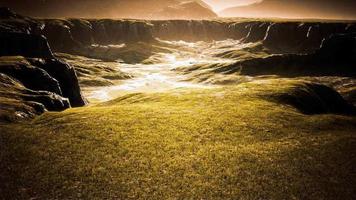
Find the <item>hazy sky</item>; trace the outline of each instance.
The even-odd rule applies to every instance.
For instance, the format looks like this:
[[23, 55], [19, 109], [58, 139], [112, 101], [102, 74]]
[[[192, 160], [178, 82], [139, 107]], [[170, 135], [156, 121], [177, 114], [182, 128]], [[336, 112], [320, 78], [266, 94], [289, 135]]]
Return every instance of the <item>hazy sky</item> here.
[[262, 0], [202, 0], [204, 1], [210, 5], [214, 10], [215, 11], [220, 11], [227, 8], [237, 6], [249, 4], [257, 2]]
[[[161, 19], [161, 17], [172, 19], [181, 18], [193, 19], [192, 13], [200, 16], [195, 18], [217, 16], [209, 10], [196, 4], [187, 4], [191, 6], [190, 8], [179, 7], [174, 11], [179, 12], [174, 17], [170, 17], [173, 12], [167, 8], [173, 7], [181, 2], [192, 1], [194, 0], [0, 0], [0, 6], [7, 6], [19, 13], [30, 16], [50, 18], [67, 17], [100, 18], [128, 18], [151, 19]], [[356, 19], [356, 0], [195, 0], [199, 2], [203, 1], [210, 5], [217, 14], [222, 17], [246, 17], [259, 18], [264, 17], [268, 18], [272, 17], [285, 18], [303, 18], [326, 19]]]

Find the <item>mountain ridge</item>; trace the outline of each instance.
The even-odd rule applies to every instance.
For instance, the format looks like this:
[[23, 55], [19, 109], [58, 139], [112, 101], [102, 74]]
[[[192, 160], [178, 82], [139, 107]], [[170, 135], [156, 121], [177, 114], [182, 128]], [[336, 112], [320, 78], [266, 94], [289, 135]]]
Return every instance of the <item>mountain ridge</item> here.
[[[144, 19], [208, 19], [217, 17], [217, 14], [213, 12], [209, 5], [200, 0], [137, 0], [133, 1], [127, 0], [93, 0], [89, 1], [83, 0], [33, 0], [0, 0], [0, 7], [8, 7], [19, 13], [29, 16], [41, 18], [121, 18]], [[173, 16], [170, 12], [173, 10], [168, 8], [174, 8]], [[194, 6], [188, 7], [187, 2]]]
[[324, 1], [316, 0], [283, 0], [285, 1], [277, 0], [264, 0], [264, 1], [244, 6], [240, 6], [228, 8], [218, 13], [221, 17], [242, 17], [265, 18], [297, 18], [332, 19], [339, 19], [343, 20], [348, 19], [356, 19], [356, 14], [353, 9], [356, 7], [356, 1], [343, 0], [337, 1], [328, 0]]

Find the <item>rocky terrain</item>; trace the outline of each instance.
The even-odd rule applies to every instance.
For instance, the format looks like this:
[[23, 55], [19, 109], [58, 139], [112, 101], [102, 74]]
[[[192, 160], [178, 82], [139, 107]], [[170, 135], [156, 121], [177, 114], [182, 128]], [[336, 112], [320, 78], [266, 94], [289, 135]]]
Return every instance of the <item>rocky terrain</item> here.
[[[228, 38], [241, 41], [246, 44], [255, 44], [250, 48], [245, 48], [249, 56], [241, 56], [241, 50], [221, 52], [215, 56], [235, 59], [236, 62], [220, 65], [191, 66], [190, 72], [210, 68], [209, 73], [219, 74], [236, 74], [252, 76], [265, 75], [278, 75], [287, 77], [306, 76], [332, 76], [355, 77], [355, 38], [356, 24], [352, 23], [320, 22], [285, 22], [251, 21], [194, 21], [182, 20], [150, 21], [102, 19], [102, 20], [86, 19], [51, 19], [39, 20], [21, 16], [6, 8], [2, 8], [0, 26], [2, 44], [0, 52], [4, 64], [1, 70], [3, 74], [14, 78], [19, 81], [28, 89], [39, 91], [47, 91], [69, 99], [72, 106], [85, 106], [85, 101], [81, 94], [78, 82], [77, 74], [78, 73], [82, 84], [111, 85], [111, 79], [119, 80], [129, 78], [112, 67], [108, 70], [112, 75], [101, 75], [110, 78], [93, 81], [97, 78], [83, 78], [83, 68], [68, 60], [77, 59], [77, 63], [83, 63], [73, 56], [64, 56], [66, 61], [73, 65], [77, 69], [76, 73], [73, 67], [55, 57], [51, 51], [79, 55], [95, 59], [100, 59], [109, 62], [120, 60], [126, 63], [138, 63], [147, 61], [156, 53], [171, 52], [174, 47], [160, 40], [183, 40], [193, 42], [200, 40], [208, 41], [223, 40]], [[19, 77], [21, 73], [16, 71], [29, 71], [33, 68], [33, 78], [38, 72], [38, 77], [47, 77], [52, 80], [53, 84], [45, 84], [46, 80], [35, 82], [24, 80], [30, 78], [25, 75]], [[251, 56], [254, 51], [259, 52], [260, 56]], [[11, 58], [11, 56], [23, 56], [22, 60], [17, 58]], [[18, 65], [23, 66], [23, 70], [18, 69]], [[195, 73], [196, 78], [200, 77]], [[31, 72], [23, 72], [27, 74]]]
[[[354, 184], [356, 112], [356, 23], [329, 21], [320, 22], [268, 20], [232, 20], [228, 19], [198, 20], [69, 19], [38, 19], [22, 16], [7, 8], [0, 8], [0, 199], [220, 199], [356, 199]], [[163, 12], [180, 15], [177, 6]]]

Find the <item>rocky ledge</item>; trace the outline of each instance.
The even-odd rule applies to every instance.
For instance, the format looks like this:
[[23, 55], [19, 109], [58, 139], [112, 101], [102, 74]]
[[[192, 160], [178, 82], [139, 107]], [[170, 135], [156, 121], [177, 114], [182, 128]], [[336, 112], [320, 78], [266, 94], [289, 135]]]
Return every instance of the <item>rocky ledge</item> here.
[[[0, 79], [0, 121], [14, 121], [40, 114], [46, 111], [61, 111], [71, 107], [83, 106], [87, 103], [81, 93], [76, 73], [74, 68], [54, 56], [45, 36], [35, 33], [38, 29], [39, 25], [34, 20], [20, 16], [7, 9], [1, 9], [0, 16]], [[24, 23], [27, 27], [23, 27]]]

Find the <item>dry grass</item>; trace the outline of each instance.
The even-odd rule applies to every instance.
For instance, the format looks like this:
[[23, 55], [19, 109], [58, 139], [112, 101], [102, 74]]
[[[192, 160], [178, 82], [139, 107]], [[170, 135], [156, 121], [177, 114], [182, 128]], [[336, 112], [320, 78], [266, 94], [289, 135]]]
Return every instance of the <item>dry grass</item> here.
[[1, 130], [0, 179], [1, 197], [5, 199], [28, 199], [32, 197], [42, 199], [352, 199], [356, 198], [355, 184], [356, 180], [354, 168], [356, 138], [354, 133], [356, 126], [356, 119], [352, 117], [331, 115], [321, 115], [313, 116], [300, 114], [296, 109], [286, 105], [282, 105], [263, 97], [275, 92], [289, 91], [293, 82], [255, 82], [215, 89], [197, 90], [175, 90], [167, 93], [151, 94], [131, 94], [106, 103], [84, 108], [73, 109], [60, 113], [47, 113], [27, 123], [0, 126]]

